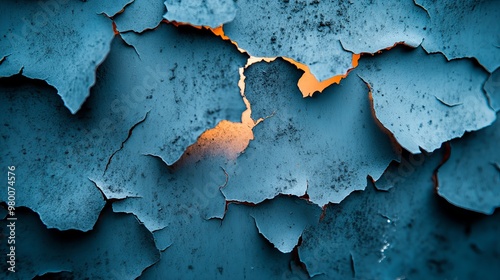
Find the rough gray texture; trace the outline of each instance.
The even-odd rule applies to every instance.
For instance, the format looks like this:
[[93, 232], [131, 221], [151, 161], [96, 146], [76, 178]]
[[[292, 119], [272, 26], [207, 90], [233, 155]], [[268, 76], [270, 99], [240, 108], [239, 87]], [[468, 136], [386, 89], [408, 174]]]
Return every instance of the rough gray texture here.
[[496, 117], [493, 110], [489, 107], [487, 98], [483, 89], [483, 85], [488, 76], [487, 72], [470, 60], [465, 59], [448, 62], [442, 54], [426, 54], [422, 48], [410, 49], [401, 46], [375, 56], [360, 59], [358, 68], [350, 74], [357, 74], [370, 85], [373, 98], [373, 105], [377, 119], [392, 133], [400, 145], [412, 153], [420, 153], [420, 147], [426, 151], [431, 152], [440, 147], [442, 143], [461, 136], [464, 132], [477, 130], [492, 124]]

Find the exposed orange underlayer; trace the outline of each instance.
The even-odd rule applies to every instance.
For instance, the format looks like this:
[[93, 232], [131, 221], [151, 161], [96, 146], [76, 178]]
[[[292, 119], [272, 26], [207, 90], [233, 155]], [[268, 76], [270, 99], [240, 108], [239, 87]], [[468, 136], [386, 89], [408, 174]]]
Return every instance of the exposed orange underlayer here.
[[[250, 65], [263, 60], [269, 62], [276, 58], [268, 58], [250, 57], [245, 67], [240, 69], [240, 79], [239, 84], [242, 96], [247, 107], [246, 111], [242, 115], [241, 122], [237, 123], [226, 121], [220, 122], [215, 128], [205, 131], [198, 139], [196, 143], [192, 145], [186, 150], [185, 155], [194, 160], [200, 159], [207, 155], [213, 155], [224, 156], [230, 159], [235, 159], [239, 154], [245, 150], [251, 140], [253, 140], [253, 132], [252, 130], [256, 123], [251, 117], [251, 108], [249, 102], [244, 96], [245, 85], [244, 80], [243, 70]], [[334, 83], [340, 83], [340, 80], [346, 77], [348, 73], [342, 75], [336, 76], [321, 82], [317, 80], [306, 65], [297, 62], [289, 58], [283, 58], [287, 61], [293, 64], [299, 69], [303, 70], [304, 74], [299, 80], [297, 85], [302, 93], [303, 97], [307, 97], [311, 96], [316, 92], [321, 92], [330, 85]], [[210, 29], [214, 34], [225, 40], [231, 41], [241, 52], [247, 52], [238, 47], [237, 43], [231, 40], [224, 34], [223, 27], [221, 26], [216, 28]], [[352, 68], [357, 67], [360, 54], [353, 54], [352, 63]], [[177, 26], [183, 24], [172, 22]]]

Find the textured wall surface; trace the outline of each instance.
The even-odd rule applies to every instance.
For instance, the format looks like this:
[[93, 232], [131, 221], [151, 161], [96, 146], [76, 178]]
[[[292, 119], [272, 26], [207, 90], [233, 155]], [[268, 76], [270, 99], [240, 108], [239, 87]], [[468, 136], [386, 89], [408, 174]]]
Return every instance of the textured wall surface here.
[[498, 279], [500, 272], [500, 143], [500, 0], [408, 0], [395, 1], [288, 0], [270, 1], [200, 0], [122, 0], [118, 1], [76, 0], [5, 0], [0, 2], [0, 228], [0, 279]]

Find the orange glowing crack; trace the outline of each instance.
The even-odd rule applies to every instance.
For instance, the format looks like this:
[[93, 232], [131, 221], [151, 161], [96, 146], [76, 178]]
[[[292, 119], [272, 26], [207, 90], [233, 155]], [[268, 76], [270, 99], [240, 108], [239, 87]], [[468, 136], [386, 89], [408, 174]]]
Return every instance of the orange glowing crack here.
[[[251, 105], [244, 95], [245, 89], [245, 82], [244, 69], [255, 63], [262, 61], [271, 62], [277, 58], [258, 57], [250, 56], [245, 67], [240, 68], [240, 80], [238, 84], [240, 88], [240, 92], [247, 109], [242, 113], [241, 122], [236, 123], [228, 121], [222, 121], [215, 127], [206, 131], [198, 138], [197, 142], [189, 147], [183, 155], [184, 160], [188, 158], [196, 161], [206, 156], [223, 156], [229, 159], [234, 159], [247, 148], [250, 141], [254, 139], [252, 128], [261, 120], [253, 120], [251, 117]], [[360, 54], [353, 54], [352, 61], [352, 67], [346, 74], [336, 76], [321, 82], [317, 80], [310, 71], [308, 66], [297, 62], [289, 58], [283, 58], [287, 61], [293, 64], [304, 72], [297, 85], [302, 93], [303, 97], [307, 97], [311, 96], [316, 92], [321, 92], [333, 83], [340, 83], [340, 80], [346, 77], [351, 70], [357, 67]], [[163, 21], [177, 26], [188, 25], [198, 29], [205, 28], [209, 30], [215, 35], [230, 42], [237, 47], [240, 52], [247, 53], [246, 51], [240, 48], [237, 43], [231, 40], [225, 34], [222, 26], [215, 28], [203, 27], [190, 25], [185, 23], [171, 22]]]

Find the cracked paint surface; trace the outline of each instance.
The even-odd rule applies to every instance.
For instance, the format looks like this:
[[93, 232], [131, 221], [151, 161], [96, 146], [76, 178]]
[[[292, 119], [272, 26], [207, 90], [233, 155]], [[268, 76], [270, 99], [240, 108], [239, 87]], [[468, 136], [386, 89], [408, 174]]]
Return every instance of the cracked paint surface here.
[[488, 100], [483, 89], [483, 85], [488, 76], [486, 71], [476, 65], [470, 60], [456, 60], [449, 62], [440, 54], [427, 55], [422, 48], [410, 49], [400, 46], [381, 54], [360, 59], [359, 65], [351, 74], [357, 74], [369, 85], [373, 99], [373, 105], [377, 119], [392, 133], [400, 145], [412, 153], [419, 153], [421, 148], [426, 151], [431, 152], [440, 147], [442, 143], [461, 136], [464, 132], [477, 130], [492, 124], [496, 117], [494, 112], [488, 104]]
[[493, 214], [495, 208], [500, 207], [500, 153], [498, 152], [500, 140], [500, 121], [497, 120], [493, 125], [478, 131], [465, 135], [460, 139], [455, 140], [451, 142], [451, 155], [447, 162], [439, 169], [438, 176], [438, 193], [449, 202], [462, 208], [487, 214]]
[[0, 77], [7, 77], [20, 73], [29, 78], [40, 79], [55, 87], [67, 107], [72, 113], [76, 113], [89, 95], [90, 88], [95, 82], [95, 72], [97, 67], [105, 58], [109, 51], [114, 34], [112, 29], [111, 20], [104, 14], [113, 14], [122, 9], [127, 2], [123, 0], [102, 6], [96, 1], [69, 1], [65, 0], [32, 2], [25, 0], [1, 1], [0, 10], [4, 11], [0, 32], [0, 57], [6, 57], [0, 65]]
[[[71, 273], [73, 279], [134, 279], [140, 275], [144, 269], [159, 261], [160, 255], [155, 246], [151, 233], [131, 215], [112, 212], [108, 206], [101, 215], [98, 222], [93, 230], [87, 233], [75, 232], [62, 232], [55, 230], [48, 230], [35, 213], [28, 209], [18, 208], [17, 213], [19, 221], [16, 228], [16, 252], [18, 260], [16, 273], [9, 273], [6, 268], [2, 270], [3, 279], [31, 279], [36, 276], [66, 271]], [[7, 242], [2, 242], [1, 247], [3, 252], [7, 250]], [[8, 266], [4, 261], [1, 268]]]
[[[497, 279], [500, 251], [499, 201], [500, 192], [499, 121], [495, 121], [499, 107], [499, 1], [364, 0], [360, 1], [288, 0], [272, 2], [220, 0], [121, 0], [117, 1], [7, 0], [0, 3], [4, 15], [0, 20], [0, 155], [2, 166], [16, 165], [16, 274], [8, 273], [9, 262], [2, 261], [1, 279], [380, 279]], [[0, 189], [0, 254], [13, 250], [8, 243], [12, 196]]]
[[[207, 32], [188, 29], [183, 31], [164, 23], [158, 30], [142, 35], [129, 34], [126, 40], [136, 45], [135, 49], [126, 45], [118, 38], [113, 42], [112, 52], [97, 74], [99, 81], [93, 89], [92, 94], [78, 114], [72, 116], [66, 113], [57, 98], [51, 97], [51, 90], [45, 86], [3, 86], [0, 106], [5, 113], [0, 117], [4, 126], [2, 132], [4, 149], [2, 159], [20, 164], [19, 173], [34, 175], [20, 177], [20, 184], [33, 187], [21, 190], [18, 203], [36, 210], [49, 228], [90, 230], [104, 204], [104, 199], [93, 182], [99, 182], [107, 168], [130, 135], [132, 126], [141, 154], [156, 154], [169, 164], [175, 162], [203, 131], [216, 125], [221, 119], [238, 120], [245, 107], [239, 94], [237, 68], [245, 63], [245, 56], [241, 54], [231, 45], [215, 37], [205, 37]], [[204, 52], [198, 53], [194, 48], [200, 38], [207, 38], [202, 45]], [[143, 50], [142, 45], [136, 42], [139, 36], [153, 49]], [[206, 67], [207, 63], [215, 63], [218, 67], [217, 73]], [[107, 198], [124, 197], [126, 193], [112, 195]], [[49, 198], [60, 203], [45, 203]], [[6, 201], [5, 193], [1, 193], [2, 200]], [[189, 61], [182, 63], [185, 57], [190, 57]]]
[[376, 179], [381, 175], [391, 160], [397, 159], [398, 155], [389, 138], [376, 124], [371, 112], [367, 89], [361, 79], [351, 74], [338, 85], [334, 85], [318, 96], [304, 99], [294, 82], [302, 75], [294, 66], [282, 60], [277, 60], [268, 64], [264, 62], [252, 65], [245, 71], [246, 81], [246, 96], [252, 105], [252, 119], [266, 118], [254, 128], [255, 140], [251, 141], [247, 149], [235, 161], [229, 162], [225, 168], [229, 177], [228, 184], [222, 190], [227, 199], [255, 203], [283, 194], [301, 196], [307, 193], [311, 202], [322, 206], [332, 202], [338, 203], [354, 190], [364, 189], [366, 185], [366, 176], [370, 175]]
[[450, 279], [463, 277], [470, 278], [495, 279], [496, 275], [495, 263], [499, 261], [500, 247], [498, 241], [499, 227], [498, 223], [499, 213], [487, 218], [469, 214], [448, 204], [434, 194], [433, 172], [438, 167], [443, 156], [440, 149], [417, 164], [412, 165], [413, 171], [402, 176], [398, 173], [389, 174], [376, 183], [383, 185], [395, 183], [388, 191], [376, 191], [372, 185], [362, 192], [355, 192], [339, 204], [327, 206], [325, 216], [318, 225], [307, 228], [302, 237], [303, 241], [299, 248], [300, 259], [304, 262], [310, 275], [318, 275], [319, 279], [355, 278], [360, 279]]
[[114, 21], [119, 32], [123, 32], [132, 31], [139, 33], [149, 29], [153, 29], [159, 25], [163, 18], [165, 7], [162, 1], [160, 0], [153, 1], [149, 0], [134, 0], [130, 5], [125, 8], [124, 12], [114, 17]]
[[424, 28], [427, 23], [427, 16], [424, 10], [414, 4], [412, 0], [396, 1], [323, 1], [314, 0], [302, 1], [265, 1], [237, 1], [238, 9], [235, 19], [224, 26], [225, 34], [253, 56], [272, 57], [283, 56], [307, 65], [315, 77], [321, 81], [334, 76], [345, 74], [351, 67], [352, 53], [358, 54], [365, 52], [373, 53], [391, 46], [398, 42], [404, 42], [409, 45], [416, 46], [420, 44], [424, 35]]
[[500, 111], [500, 68], [493, 72], [485, 83], [484, 88], [488, 96], [489, 101], [491, 108], [493, 108], [496, 112]]
[[233, 20], [237, 13], [236, 0], [205, 0], [201, 1], [197, 0], [166, 0], [164, 3], [167, 9], [164, 18], [169, 21], [175, 21], [181, 23], [188, 23], [197, 26], [206, 26], [214, 28], [220, 26]]
[[259, 232], [280, 251], [284, 253], [290, 253], [296, 246], [302, 233], [306, 227], [314, 225], [319, 221], [321, 210], [318, 206], [301, 199], [294, 197], [280, 196], [262, 203], [253, 207], [251, 215], [254, 219]]
[[473, 0], [467, 0], [458, 2], [451, 0], [442, 1], [424, 0], [415, 0], [415, 2], [424, 8], [427, 12], [429, 16], [429, 22], [422, 46], [429, 52], [441, 52], [449, 59], [469, 57], [475, 58], [491, 73], [500, 66], [500, 26], [497, 21], [500, 16], [500, 9], [496, 0], [487, 0], [483, 1]]
[[191, 216], [187, 213], [179, 213], [176, 217], [180, 222], [184, 220], [191, 226], [180, 224], [172, 228], [171, 233], [176, 236], [176, 241], [166, 250], [162, 252], [160, 261], [145, 272], [139, 279], [160, 279], [167, 275], [175, 279], [195, 279], [202, 276], [212, 279], [244, 279], [248, 278], [263, 279], [283, 279], [308, 276], [299, 271], [295, 273], [289, 268], [293, 262], [291, 254], [284, 254], [271, 247], [264, 238], [259, 234], [250, 214], [251, 208], [246, 206], [230, 204], [226, 215], [222, 221], [215, 219], [207, 221], [196, 215]]
[[[159, 28], [139, 34], [127, 33], [121, 35], [127, 43], [134, 48], [146, 72], [142, 84], [156, 96], [156, 92], [162, 96], [161, 101], [153, 103], [150, 118], [141, 126], [137, 128], [138, 134], [142, 136], [142, 152], [159, 156], [169, 165], [174, 163], [180, 158], [187, 147], [196, 142], [197, 138], [207, 129], [213, 127], [222, 120], [238, 121], [246, 108], [239, 94], [237, 83], [239, 79], [238, 68], [244, 66], [246, 59], [246, 55], [242, 54], [232, 45], [211, 35], [207, 30], [198, 30], [187, 27], [176, 27], [166, 24], [161, 24]], [[152, 94], [139, 89], [138, 96]]]

